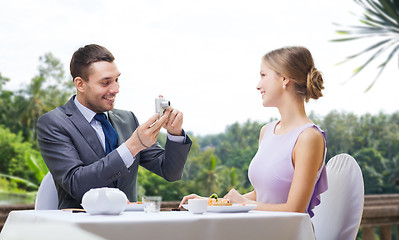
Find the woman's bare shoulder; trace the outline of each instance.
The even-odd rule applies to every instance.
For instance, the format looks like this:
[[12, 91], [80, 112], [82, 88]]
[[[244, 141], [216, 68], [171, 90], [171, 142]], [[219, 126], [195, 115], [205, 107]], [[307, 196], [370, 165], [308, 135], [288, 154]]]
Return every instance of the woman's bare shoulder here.
[[259, 138], [259, 143], [260, 143], [268, 126], [271, 124], [269, 123], [266, 124], [261, 128]]
[[324, 138], [322, 133], [317, 129], [314, 127], [310, 127], [306, 129], [305, 129], [299, 136], [298, 140], [307, 144], [318, 143], [324, 142]]

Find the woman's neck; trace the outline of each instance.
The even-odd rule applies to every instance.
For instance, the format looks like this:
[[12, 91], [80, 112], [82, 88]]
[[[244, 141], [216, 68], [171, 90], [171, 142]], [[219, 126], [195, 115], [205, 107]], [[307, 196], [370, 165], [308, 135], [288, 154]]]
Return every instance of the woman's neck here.
[[281, 135], [292, 130], [304, 124], [312, 122], [307, 116], [306, 113], [303, 101], [290, 101], [289, 104], [286, 104], [278, 108], [281, 116], [280, 122], [279, 123], [277, 127], [276, 125], [276, 132], [278, 131]]

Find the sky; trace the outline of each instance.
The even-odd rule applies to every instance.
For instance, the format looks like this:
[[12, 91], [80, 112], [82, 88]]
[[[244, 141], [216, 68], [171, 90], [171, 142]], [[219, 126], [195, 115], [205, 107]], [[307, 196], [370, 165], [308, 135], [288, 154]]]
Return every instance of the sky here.
[[184, 113], [184, 129], [196, 135], [218, 134], [225, 131], [226, 127], [236, 122], [243, 123], [248, 120], [263, 122], [280, 117], [277, 108], [263, 108], [260, 92], [255, 89], [258, 82], [261, 57], [266, 53], [277, 48], [296, 45], [305, 46], [312, 52], [316, 67], [323, 73], [325, 90], [322, 98], [316, 101], [312, 100], [305, 106], [308, 113], [312, 112], [321, 117], [333, 111], [361, 114], [393, 113], [399, 110], [397, 103], [399, 84], [398, 57], [394, 57], [384, 72], [370, 91], [364, 92], [377, 74], [377, 64], [386, 59], [380, 59], [363, 72], [352, 78], [352, 71], [367, 59], [362, 58], [339, 65], [337, 63], [375, 43], [376, 39], [338, 43], [330, 41], [340, 37], [335, 31], [341, 28], [336, 25], [357, 25], [363, 9], [351, 0], [322, 1], [318, 0], [282, 0], [276, 1], [254, 0], [241, 1], [227, 0], [205, 0], [201, 1], [181, 0], [35, 0], [0, 1], [0, 73], [11, 80], [4, 88], [12, 90], [19, 89], [27, 84], [38, 73], [39, 57], [49, 52], [62, 61], [67, 74], [71, 56], [79, 47], [93, 43], [103, 45], [113, 53], [117, 65], [122, 74], [120, 78], [120, 91], [116, 100], [116, 108], [133, 111], [142, 123], [155, 113], [154, 100], [160, 93], [170, 100], [173, 107]]

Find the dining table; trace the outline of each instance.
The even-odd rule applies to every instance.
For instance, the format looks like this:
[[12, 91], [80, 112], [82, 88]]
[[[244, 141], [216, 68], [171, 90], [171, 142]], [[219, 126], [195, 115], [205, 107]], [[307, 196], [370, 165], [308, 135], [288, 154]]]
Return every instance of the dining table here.
[[229, 239], [246, 240], [257, 239], [300, 240], [315, 239], [311, 220], [308, 214], [304, 213], [261, 211], [252, 210], [248, 212], [206, 212], [202, 214], [193, 214], [188, 211], [162, 211], [155, 213], [147, 213], [143, 211], [125, 211], [118, 215], [93, 215], [83, 212], [56, 210], [16, 210], [10, 212], [0, 235], [0, 240], [33, 239], [44, 240], [49, 239], [66, 240], [112, 240], [152, 239], [169, 240], [213, 240]]

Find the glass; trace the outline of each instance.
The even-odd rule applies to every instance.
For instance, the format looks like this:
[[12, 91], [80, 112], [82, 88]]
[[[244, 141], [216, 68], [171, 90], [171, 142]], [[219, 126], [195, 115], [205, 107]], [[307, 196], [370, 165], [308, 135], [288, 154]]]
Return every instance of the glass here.
[[142, 199], [142, 201], [144, 205], [144, 212], [149, 213], [155, 213], [160, 212], [161, 203], [162, 201], [162, 197], [160, 196], [143, 196]]

